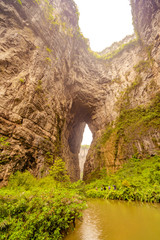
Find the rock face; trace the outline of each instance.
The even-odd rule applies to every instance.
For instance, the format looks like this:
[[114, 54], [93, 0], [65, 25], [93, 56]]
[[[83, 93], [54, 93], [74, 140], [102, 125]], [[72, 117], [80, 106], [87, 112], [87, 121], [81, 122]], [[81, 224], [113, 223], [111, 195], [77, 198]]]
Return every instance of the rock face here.
[[[78, 156], [85, 124], [88, 124], [93, 134], [93, 140], [84, 169], [84, 178], [89, 178], [92, 172], [105, 166], [109, 169], [114, 169], [118, 167], [129, 157], [136, 153], [141, 155], [156, 154], [159, 150], [160, 125], [159, 120], [159, 101], [158, 94], [160, 86], [160, 26], [160, 4], [158, 0], [142, 0], [132, 1], [132, 9], [135, 29], [139, 39], [106, 56], [98, 57], [88, 50], [87, 42], [79, 32], [77, 8], [72, 0], [1, 0], [0, 5], [0, 135], [0, 178], [1, 184], [5, 183], [12, 172], [28, 169], [38, 178], [46, 175], [56, 156], [61, 156], [65, 161], [72, 180], [79, 180], [80, 174]], [[132, 112], [139, 117], [139, 129], [143, 125], [143, 134], [135, 130], [136, 126], [131, 123], [126, 126], [134, 126], [134, 132], [131, 128], [124, 131], [118, 131], [122, 119], [127, 121], [124, 117], [124, 112], [127, 108], [128, 114]], [[137, 106], [142, 106], [144, 114], [137, 114]], [[126, 141], [125, 135], [134, 136]], [[149, 105], [154, 106], [152, 114]]]
[[79, 161], [80, 175], [81, 180], [83, 177], [84, 166], [88, 152], [89, 148], [90, 147], [86, 145], [82, 145], [80, 149], [79, 156]]

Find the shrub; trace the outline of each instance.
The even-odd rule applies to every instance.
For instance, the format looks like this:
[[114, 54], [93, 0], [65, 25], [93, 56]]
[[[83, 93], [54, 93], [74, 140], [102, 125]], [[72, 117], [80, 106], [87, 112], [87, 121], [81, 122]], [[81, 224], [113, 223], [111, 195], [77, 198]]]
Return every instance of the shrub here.
[[34, 177], [27, 171], [23, 172], [24, 173], [17, 171], [16, 173], [11, 175], [9, 181], [9, 187], [15, 189], [17, 189], [19, 187], [24, 187], [25, 190], [27, 190], [31, 188], [35, 182], [36, 181]]
[[54, 179], [55, 180], [59, 182], [69, 182], [69, 180], [70, 180], [68, 175], [67, 172], [65, 165], [65, 162], [60, 158], [56, 158], [56, 159], [53, 165], [50, 169], [50, 174]]
[[34, 239], [57, 240], [61, 239], [66, 233], [70, 227], [75, 227], [75, 219], [79, 219], [82, 215], [82, 211], [86, 206], [84, 198], [78, 195], [78, 191], [74, 187], [66, 188], [62, 185], [59, 184], [59, 189], [56, 189], [55, 182], [51, 176], [38, 180], [33, 177], [28, 171], [22, 173], [18, 172], [11, 176], [9, 180], [9, 184], [7, 187], [0, 189], [0, 239], [18, 240], [27, 239], [29, 240]]

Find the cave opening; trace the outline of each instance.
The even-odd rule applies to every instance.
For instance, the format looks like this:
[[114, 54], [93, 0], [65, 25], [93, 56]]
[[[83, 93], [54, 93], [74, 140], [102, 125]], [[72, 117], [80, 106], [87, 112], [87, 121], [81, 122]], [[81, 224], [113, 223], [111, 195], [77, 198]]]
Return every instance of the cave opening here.
[[93, 137], [92, 133], [87, 123], [85, 126], [85, 128], [83, 134], [83, 138], [81, 144], [79, 155], [79, 161], [80, 175], [80, 179], [83, 179], [83, 174], [84, 166], [88, 152], [92, 141]]
[[[94, 108], [89, 105], [85, 104], [81, 101], [76, 100], [72, 105], [72, 106], [69, 117], [70, 118], [67, 124], [67, 129], [69, 152], [69, 171], [73, 177], [73, 180], [78, 180], [81, 176], [81, 179], [83, 175], [84, 163], [86, 159], [86, 156], [90, 147], [90, 145], [92, 141], [92, 133], [94, 133], [93, 127], [92, 124], [92, 117], [94, 110]], [[82, 155], [81, 151], [86, 152], [85, 153], [82, 161], [79, 156]], [[82, 150], [82, 146], [83, 144], [83, 149], [86, 148], [84, 151]]]

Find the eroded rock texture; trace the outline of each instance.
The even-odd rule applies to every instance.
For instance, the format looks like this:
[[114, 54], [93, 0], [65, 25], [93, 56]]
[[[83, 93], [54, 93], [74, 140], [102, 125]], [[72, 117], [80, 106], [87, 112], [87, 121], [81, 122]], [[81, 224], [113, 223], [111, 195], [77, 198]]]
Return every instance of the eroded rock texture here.
[[[134, 109], [140, 105], [146, 108], [152, 103], [158, 94], [160, 83], [160, 45], [160, 5], [158, 0], [147, 1], [139, 0], [131, 2], [136, 31], [138, 32], [139, 40], [127, 45], [118, 53], [108, 59], [98, 58], [88, 50], [87, 42], [81, 35], [79, 31], [77, 10], [73, 0], [24, 0], [20, 1], [14, 0], [1, 0], [0, 5], [0, 132], [1, 136], [0, 163], [0, 181], [4, 184], [11, 173], [18, 170], [23, 171], [27, 169], [39, 177], [45, 176], [48, 172], [49, 166], [52, 165], [56, 156], [61, 156], [65, 161], [72, 180], [77, 180], [80, 176], [78, 155], [85, 125], [87, 122], [93, 134], [93, 142], [86, 160], [84, 174], [85, 178], [89, 177], [91, 172], [105, 166], [109, 168], [116, 168], [129, 157], [138, 152], [142, 155], [149, 154], [156, 154], [159, 149], [159, 135], [158, 112], [147, 121], [152, 122], [154, 118], [157, 124], [150, 124], [141, 135], [137, 132], [133, 134], [134, 138], [125, 142], [124, 135], [118, 137], [114, 131], [101, 143], [106, 127], [116, 128], [116, 120], [125, 109]], [[133, 135], [131, 128], [126, 134]]]

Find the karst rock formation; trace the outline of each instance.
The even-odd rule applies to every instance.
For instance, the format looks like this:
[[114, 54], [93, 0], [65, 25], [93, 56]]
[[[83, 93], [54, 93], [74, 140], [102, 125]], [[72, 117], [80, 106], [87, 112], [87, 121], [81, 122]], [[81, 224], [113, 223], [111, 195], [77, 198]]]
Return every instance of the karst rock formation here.
[[84, 179], [88, 178], [105, 166], [107, 171], [116, 169], [129, 158], [135, 155], [139, 157], [158, 154], [160, 143], [160, 124], [159, 120], [160, 110], [159, 96], [160, 82], [160, 0], [131, 0], [135, 36], [126, 37], [123, 41], [114, 44], [99, 54], [93, 53], [89, 48], [88, 42], [80, 32], [78, 24], [78, 12], [75, 3], [71, 0], [0, 0], [0, 7], [0, 179], [1, 185], [6, 183], [10, 174], [18, 170], [22, 171], [28, 170], [36, 176], [41, 177], [46, 175], [55, 158], [59, 156], [65, 160], [67, 168], [72, 180], [76, 180], [80, 178], [78, 155], [86, 122], [93, 133], [93, 139], [84, 168]]

